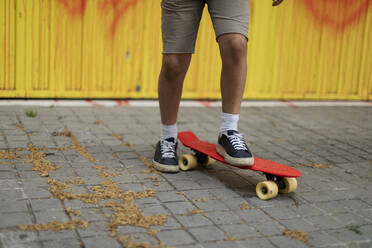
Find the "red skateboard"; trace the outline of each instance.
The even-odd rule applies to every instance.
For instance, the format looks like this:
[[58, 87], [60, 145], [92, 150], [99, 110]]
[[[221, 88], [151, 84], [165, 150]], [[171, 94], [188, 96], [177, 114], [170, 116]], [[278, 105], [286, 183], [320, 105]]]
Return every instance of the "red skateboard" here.
[[264, 173], [268, 181], [264, 181], [257, 184], [256, 189], [257, 196], [261, 199], [266, 200], [275, 197], [278, 193], [286, 193], [293, 192], [297, 187], [297, 182], [296, 178], [301, 176], [301, 172], [293, 168], [286, 165], [256, 157], [254, 157], [254, 164], [251, 166], [235, 166], [226, 162], [223, 157], [216, 152], [216, 145], [200, 140], [193, 132], [180, 132], [177, 137], [183, 145], [194, 151], [194, 154], [184, 154], [179, 157], [179, 165], [180, 169], [186, 171], [197, 167], [199, 165], [204, 166], [211, 164], [216, 160], [226, 164], [232, 166], [242, 169], [247, 169]]

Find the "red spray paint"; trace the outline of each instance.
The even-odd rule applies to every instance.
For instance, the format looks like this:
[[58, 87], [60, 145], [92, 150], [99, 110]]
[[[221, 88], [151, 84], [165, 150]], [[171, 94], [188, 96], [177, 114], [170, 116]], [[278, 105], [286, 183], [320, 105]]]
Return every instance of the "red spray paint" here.
[[300, 0], [301, 3], [302, 1], [310, 11], [313, 17], [322, 24], [330, 27], [337, 30], [344, 31], [348, 27], [354, 24], [359, 22], [366, 14], [369, 6], [372, 2], [372, 0]]
[[64, 6], [68, 13], [72, 16], [78, 16], [80, 17], [84, 15], [86, 9], [87, 1], [88, 0], [56, 0]]
[[118, 25], [121, 19], [127, 12], [130, 8], [131, 7], [135, 6], [140, 0], [102, 0], [102, 1], [98, 3], [98, 8], [100, 8], [106, 15], [106, 13], [111, 11], [111, 9], [114, 13], [114, 15], [113, 20], [109, 30], [111, 35], [114, 36], [118, 27]]

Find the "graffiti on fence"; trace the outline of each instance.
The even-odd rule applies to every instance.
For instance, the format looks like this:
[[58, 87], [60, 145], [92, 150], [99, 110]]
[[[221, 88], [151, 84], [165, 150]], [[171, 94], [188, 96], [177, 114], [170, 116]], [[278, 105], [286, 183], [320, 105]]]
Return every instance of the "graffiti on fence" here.
[[110, 35], [114, 36], [117, 29], [119, 23], [122, 18], [127, 12], [130, 8], [135, 6], [139, 1], [140, 0], [103, 0], [100, 2], [98, 2], [98, 6], [101, 11], [105, 14], [109, 14], [113, 11], [113, 19], [109, 29]]
[[63, 5], [67, 12], [69, 14], [72, 16], [78, 16], [80, 17], [84, 15], [86, 9], [87, 1], [88, 0], [58, 0], [59, 3]]
[[[120, 21], [125, 15], [130, 8], [135, 6], [141, 0], [101, 0], [97, 2], [97, 7], [103, 14], [108, 16], [112, 16], [112, 20], [109, 29], [109, 33], [114, 36]], [[87, 0], [56, 0], [61, 4], [62, 4], [69, 15], [74, 16], [83, 17], [85, 13], [87, 4]]]
[[372, 0], [361, 0], [357, 1], [353, 0], [301, 0], [310, 11], [312, 15], [320, 24], [328, 26], [338, 31], [343, 31], [347, 28], [360, 21], [364, 17], [365, 17], [368, 10], [369, 5], [372, 5]]

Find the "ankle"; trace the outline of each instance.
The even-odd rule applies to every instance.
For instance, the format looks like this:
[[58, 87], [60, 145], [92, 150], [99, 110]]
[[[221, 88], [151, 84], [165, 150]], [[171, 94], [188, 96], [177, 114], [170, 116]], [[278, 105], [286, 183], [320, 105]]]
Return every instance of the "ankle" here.
[[226, 134], [228, 130], [233, 130], [237, 131], [238, 129], [239, 114], [233, 114], [225, 113], [223, 112], [221, 117], [222, 121], [220, 128], [220, 133], [222, 133]]
[[170, 125], [166, 125], [162, 124], [160, 140], [165, 140], [169, 138], [174, 138], [174, 141], [178, 140], [177, 139], [178, 132], [177, 128], [177, 124]]

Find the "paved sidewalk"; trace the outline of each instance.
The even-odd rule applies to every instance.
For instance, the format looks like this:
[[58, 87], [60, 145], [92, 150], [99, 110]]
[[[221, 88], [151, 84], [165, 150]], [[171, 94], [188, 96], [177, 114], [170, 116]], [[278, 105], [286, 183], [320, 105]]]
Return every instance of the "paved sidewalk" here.
[[[150, 168], [152, 157], [159, 130], [159, 113], [157, 107], [45, 107], [1, 106], [0, 111], [0, 247], [8, 248], [13, 247], [88, 247], [182, 247], [186, 248], [233, 247], [372, 247], [372, 107], [243, 107], [239, 126], [255, 155], [294, 166], [303, 173], [296, 192], [267, 201], [259, 200], [255, 194], [255, 184], [265, 178], [256, 172], [234, 169], [217, 163], [207, 168], [175, 174], [160, 174]], [[180, 109], [179, 131], [191, 130], [207, 141], [216, 142], [220, 118], [220, 108], [203, 107], [184, 107]], [[33, 114], [29, 110], [37, 111], [36, 117], [27, 117]], [[180, 152], [187, 152], [186, 148], [180, 146]]]

